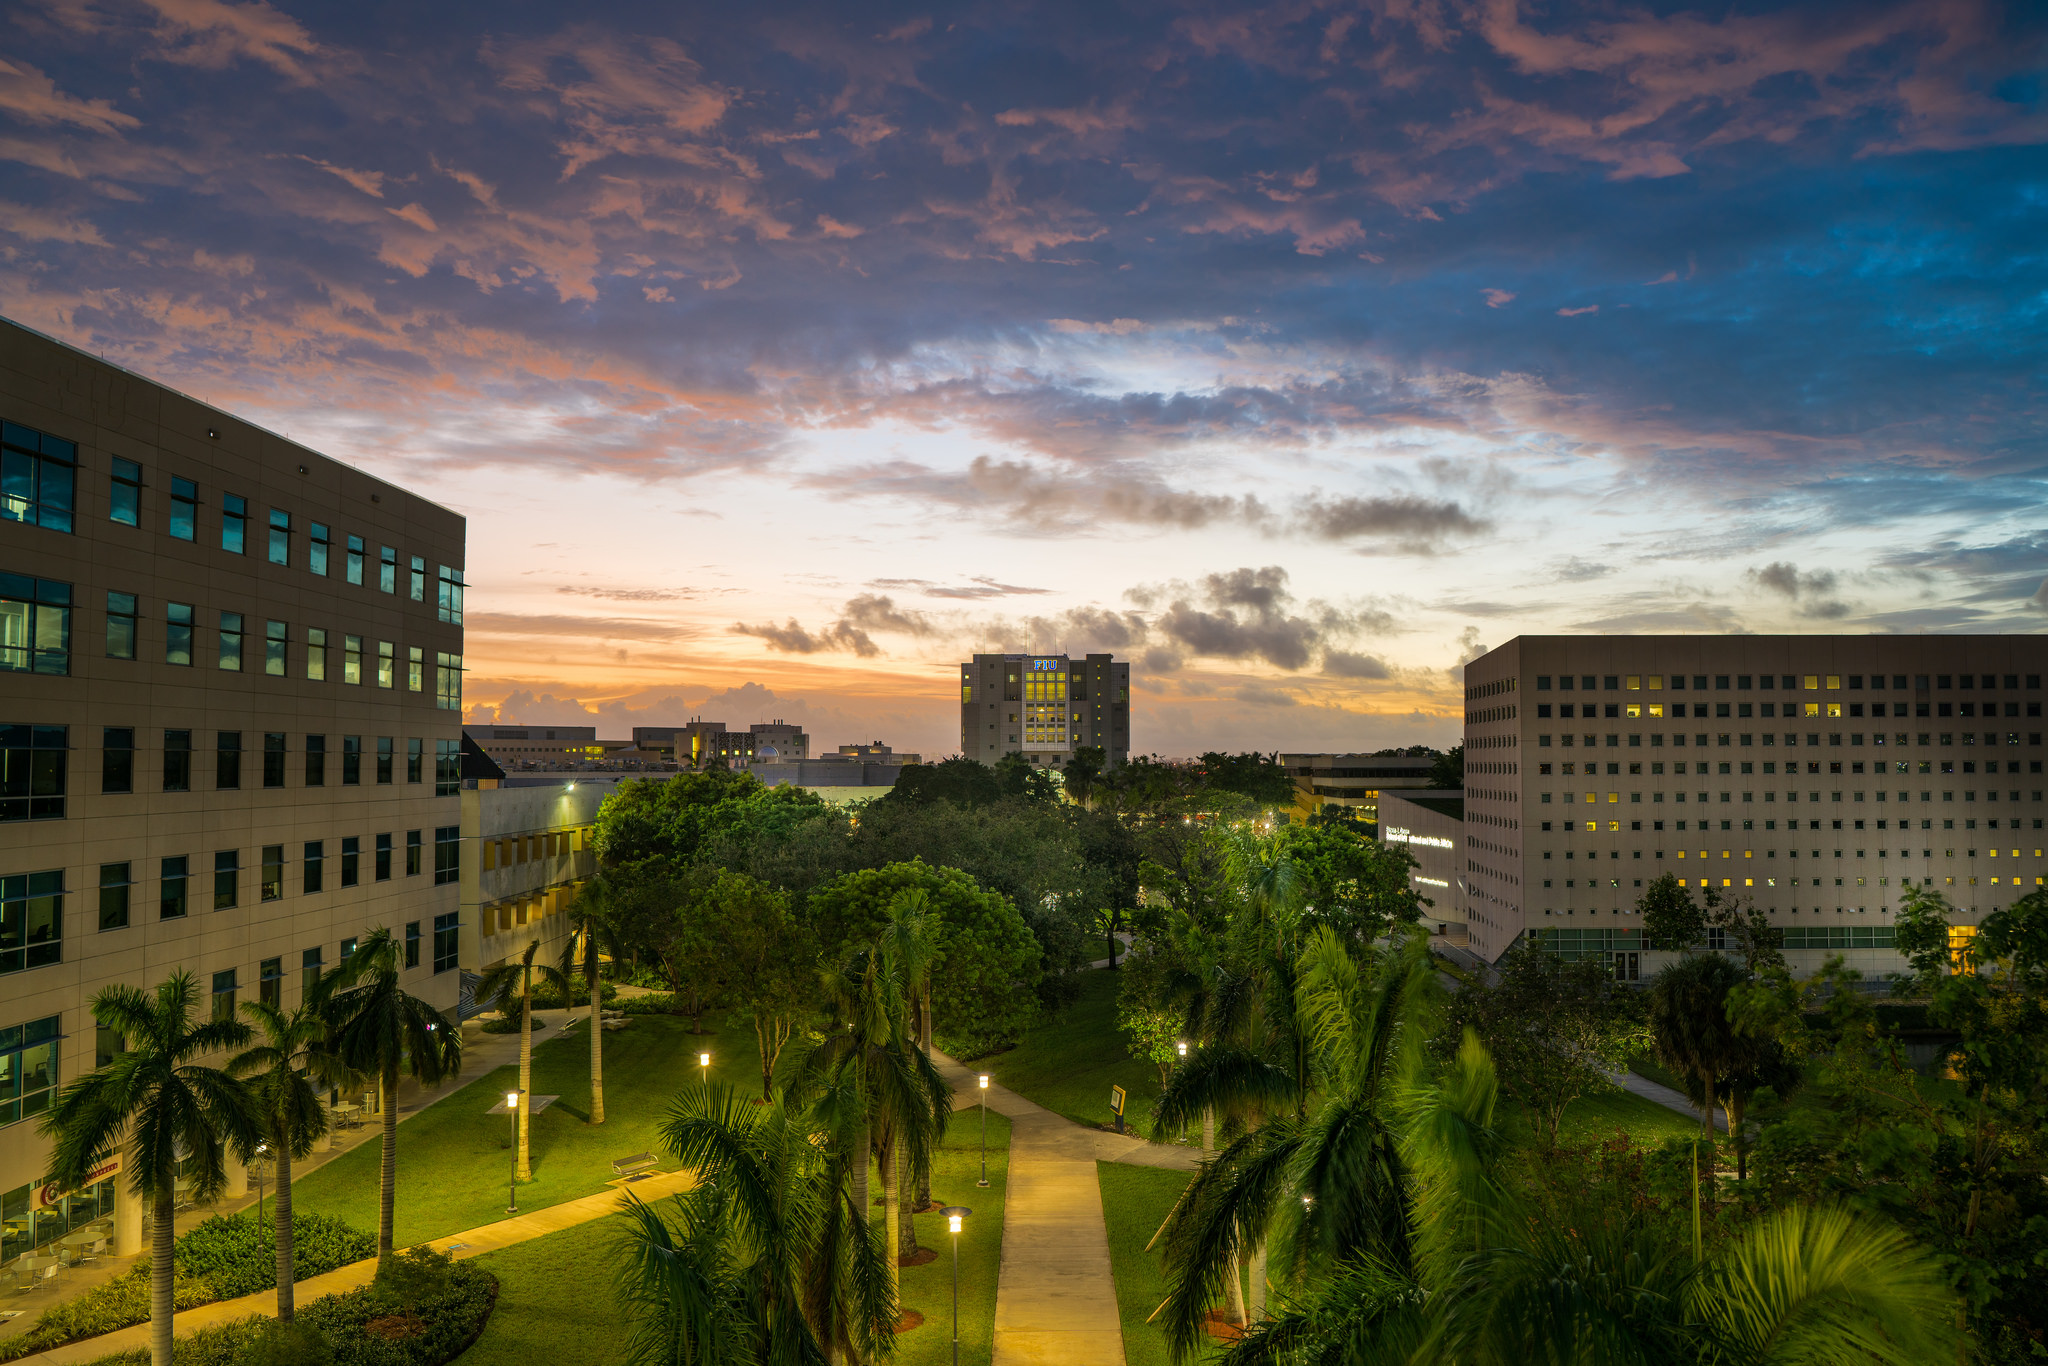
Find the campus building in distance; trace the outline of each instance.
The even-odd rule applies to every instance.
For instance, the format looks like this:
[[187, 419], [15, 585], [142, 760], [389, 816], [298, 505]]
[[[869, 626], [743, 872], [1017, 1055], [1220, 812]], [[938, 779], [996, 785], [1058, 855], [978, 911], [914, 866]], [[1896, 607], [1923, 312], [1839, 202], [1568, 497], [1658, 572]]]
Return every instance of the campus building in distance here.
[[1343, 809], [1354, 819], [1373, 826], [1379, 822], [1379, 807], [1384, 794], [1428, 789], [1436, 760], [1432, 757], [1400, 754], [1282, 753], [1278, 760], [1295, 783], [1295, 815], [1304, 821], [1317, 817], [1326, 807]]
[[1789, 961], [1805, 971], [1835, 951], [1866, 974], [1900, 970], [1890, 919], [1907, 884], [1942, 890], [1970, 924], [2048, 881], [2043, 824], [2048, 647], [2038, 635], [1971, 636], [1746, 636], [1518, 637], [1466, 666], [1463, 908], [1473, 952], [1491, 962], [1525, 933], [1570, 957], [1608, 957], [1625, 980], [1644, 974], [1646, 950], [1634, 908], [1646, 883], [1663, 873], [1749, 901], [1785, 930]]
[[464, 519], [388, 483], [26, 329], [0, 322], [0, 821], [0, 1262], [111, 1214], [117, 1252], [139, 1251], [140, 1209], [115, 1158], [92, 1187], [68, 1192], [44, 1184], [49, 1147], [35, 1126], [61, 1088], [120, 1051], [124, 1040], [96, 1026], [89, 1003], [115, 982], [149, 991], [177, 972], [191, 973], [205, 1009], [224, 1015], [251, 998], [295, 1007], [307, 983], [338, 964], [373, 928], [388, 927], [404, 947], [404, 989], [448, 1009], [458, 1000]]
[[1014, 751], [1036, 765], [1063, 767], [1079, 747], [1104, 748], [1110, 768], [1122, 764], [1129, 755], [1129, 664], [1102, 653], [1077, 659], [1066, 655], [979, 654], [959, 666], [961, 694], [961, 755], [990, 765]]

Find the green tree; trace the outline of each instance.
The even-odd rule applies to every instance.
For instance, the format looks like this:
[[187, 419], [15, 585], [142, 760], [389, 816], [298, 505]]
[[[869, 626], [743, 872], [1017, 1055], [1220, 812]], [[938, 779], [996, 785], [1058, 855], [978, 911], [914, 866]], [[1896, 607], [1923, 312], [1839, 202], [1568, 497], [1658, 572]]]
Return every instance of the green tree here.
[[566, 977], [572, 972], [579, 973], [589, 994], [590, 1100], [590, 1124], [601, 1125], [605, 1120], [602, 1061], [604, 962], [607, 953], [616, 961], [624, 956], [624, 944], [617, 930], [622, 902], [632, 893], [622, 883], [630, 879], [629, 871], [604, 869], [579, 889], [569, 909], [574, 932], [557, 969]]
[[319, 1090], [341, 1084], [346, 1073], [329, 1047], [329, 1027], [317, 997], [288, 1013], [266, 1002], [243, 1002], [240, 1009], [253, 1022], [262, 1042], [232, 1058], [227, 1072], [245, 1080], [254, 1123], [275, 1163], [275, 1243], [277, 1319], [289, 1323], [294, 1317], [294, 1255], [292, 1217], [293, 1161], [307, 1156], [330, 1128]]
[[1108, 754], [1105, 748], [1098, 746], [1078, 746], [1062, 771], [1063, 787], [1068, 796], [1084, 807], [1088, 805], [1090, 797], [1108, 766]]
[[1465, 748], [1462, 743], [1434, 756], [1427, 782], [1431, 790], [1462, 790], [1465, 785]]
[[[1759, 1086], [1789, 1080], [1780, 1067], [1780, 1053], [1772, 1041], [1737, 1029], [1730, 1015], [1730, 993], [1750, 980], [1742, 967], [1718, 953], [1691, 955], [1659, 972], [1650, 990], [1650, 1031], [1660, 1061], [1686, 1079], [1691, 1097], [1702, 1113], [1703, 1132], [1710, 1136], [1716, 1100], [1725, 1107], [1730, 1135], [1737, 1153], [1738, 1179], [1747, 1179], [1745, 1113], [1748, 1098]], [[1708, 1179], [1711, 1191], [1712, 1159], [1709, 1146]]]
[[[545, 987], [559, 993], [566, 1004], [571, 992], [567, 975], [557, 966], [539, 961], [540, 941], [536, 936], [517, 959], [508, 959], [482, 973], [475, 989], [475, 1000], [506, 1015], [517, 1014], [519, 1022], [519, 1080], [520, 1102], [516, 1122], [516, 1180], [530, 1181], [530, 1116], [532, 1042], [531, 1035], [533, 1000], [536, 989]], [[601, 1008], [594, 1000], [593, 1007], [601, 1022]]]
[[823, 962], [809, 925], [792, 914], [788, 896], [742, 873], [722, 872], [712, 892], [722, 914], [718, 927], [718, 950], [727, 968], [733, 1003], [746, 1011], [756, 1034], [764, 1105], [771, 1100], [774, 1073], [781, 1053], [794, 1032], [822, 1004], [818, 978]]
[[194, 1023], [200, 996], [194, 975], [180, 971], [160, 984], [153, 996], [125, 984], [106, 987], [95, 995], [91, 1012], [100, 1025], [121, 1035], [125, 1048], [111, 1062], [67, 1085], [37, 1128], [52, 1141], [51, 1180], [73, 1190], [86, 1187], [89, 1173], [126, 1143], [123, 1173], [150, 1207], [152, 1226], [149, 1298], [152, 1366], [171, 1366], [173, 1332], [173, 1249], [176, 1185], [181, 1173], [190, 1178], [194, 1199], [211, 1200], [225, 1189], [228, 1150], [250, 1151], [261, 1138], [246, 1089], [226, 1072], [197, 1060], [247, 1043], [249, 1026], [227, 1016]]
[[455, 1022], [426, 1002], [410, 995], [401, 988], [402, 948], [382, 926], [368, 935], [336, 970], [339, 979], [327, 987], [327, 1003], [335, 1053], [350, 1075], [376, 1081], [382, 1122], [378, 1254], [381, 1266], [392, 1258], [397, 1152], [397, 1094], [401, 1076], [410, 1075], [423, 1086], [435, 1086], [460, 1074], [462, 1040]]
[[1406, 848], [1366, 838], [1360, 829], [1327, 823], [1283, 826], [1270, 839], [1291, 866], [1304, 914], [1309, 924], [1327, 924], [1352, 943], [1367, 943], [1420, 921], [1426, 904], [1410, 876], [1417, 864]]
[[1705, 944], [1706, 915], [1694, 900], [1684, 881], [1667, 872], [1652, 880], [1636, 903], [1637, 914], [1641, 916], [1643, 932], [1652, 948], [1689, 951]]

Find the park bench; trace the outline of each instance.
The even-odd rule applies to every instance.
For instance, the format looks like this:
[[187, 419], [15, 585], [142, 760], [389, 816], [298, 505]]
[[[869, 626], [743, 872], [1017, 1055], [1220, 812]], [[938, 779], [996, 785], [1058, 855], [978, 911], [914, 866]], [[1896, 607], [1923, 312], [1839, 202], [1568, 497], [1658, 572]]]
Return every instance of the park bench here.
[[658, 1165], [658, 1159], [650, 1152], [643, 1152], [615, 1159], [611, 1163], [615, 1176], [629, 1180], [654, 1173]]

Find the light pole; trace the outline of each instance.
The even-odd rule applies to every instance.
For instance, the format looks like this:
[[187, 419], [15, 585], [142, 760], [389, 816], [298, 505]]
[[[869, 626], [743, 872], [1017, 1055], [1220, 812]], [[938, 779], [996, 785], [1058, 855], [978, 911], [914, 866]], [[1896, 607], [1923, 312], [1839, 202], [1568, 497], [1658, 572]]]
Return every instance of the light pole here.
[[517, 1215], [516, 1191], [518, 1152], [518, 1110], [521, 1094], [516, 1090], [506, 1093], [506, 1106], [511, 1125], [511, 1161], [508, 1179], [508, 1215]]
[[958, 1366], [959, 1357], [958, 1313], [959, 1299], [959, 1236], [962, 1231], [963, 1219], [972, 1213], [971, 1209], [961, 1206], [947, 1206], [940, 1211], [948, 1220], [948, 1230], [952, 1237], [953, 1270], [952, 1333], [952, 1366]]
[[981, 1167], [980, 1178], [976, 1185], [986, 1188], [989, 1184], [986, 1172], [986, 1137], [987, 1097], [990, 1080], [989, 1074], [979, 1074], [978, 1085], [980, 1096], [981, 1120]]
[[711, 1060], [710, 1052], [700, 1052], [698, 1056], [700, 1071], [700, 1084], [708, 1089], [708, 1070]]

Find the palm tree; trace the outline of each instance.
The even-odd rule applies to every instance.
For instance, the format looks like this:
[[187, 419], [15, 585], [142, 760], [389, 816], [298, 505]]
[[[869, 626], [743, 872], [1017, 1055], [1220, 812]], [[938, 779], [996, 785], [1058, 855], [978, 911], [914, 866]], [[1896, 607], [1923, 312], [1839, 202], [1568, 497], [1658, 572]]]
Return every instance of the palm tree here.
[[92, 1001], [95, 1020], [120, 1034], [128, 1048], [109, 1063], [65, 1087], [38, 1130], [54, 1140], [50, 1179], [71, 1189], [83, 1188], [88, 1173], [127, 1140], [124, 1175], [150, 1205], [152, 1221], [150, 1304], [152, 1366], [170, 1366], [173, 1335], [173, 1252], [176, 1185], [182, 1161], [195, 1199], [210, 1200], [225, 1189], [227, 1150], [249, 1151], [260, 1138], [245, 1089], [226, 1072], [195, 1060], [245, 1043], [251, 1034], [247, 1025], [228, 1016], [193, 1023], [200, 993], [193, 974], [180, 971], [159, 985], [153, 996], [125, 984], [103, 988]]
[[318, 1092], [345, 1081], [345, 1070], [329, 1048], [329, 1029], [316, 988], [315, 999], [288, 1013], [266, 1002], [244, 1002], [240, 1008], [254, 1023], [264, 1042], [235, 1056], [228, 1065], [229, 1073], [245, 1081], [262, 1141], [276, 1157], [275, 1238], [277, 1318], [286, 1323], [294, 1319], [294, 1254], [292, 1220], [292, 1160], [307, 1156], [330, 1126]]
[[811, 1110], [792, 1110], [785, 1090], [766, 1108], [723, 1084], [681, 1091], [661, 1129], [664, 1144], [680, 1164], [697, 1169], [701, 1184], [673, 1202], [674, 1222], [628, 1196], [629, 1227], [619, 1277], [622, 1300], [641, 1311], [636, 1366], [720, 1366], [724, 1363], [815, 1362], [847, 1356], [864, 1361], [886, 1353], [896, 1311], [883, 1253], [862, 1208], [849, 1197], [848, 1167], [866, 1160], [851, 1144], [859, 1102], [848, 1085], [829, 1086]]
[[[557, 990], [566, 1002], [570, 993], [568, 978], [558, 967], [537, 961], [541, 941], [535, 937], [519, 959], [505, 961], [485, 971], [477, 985], [475, 999], [508, 1014], [516, 1008], [520, 1019], [519, 1088], [522, 1099], [516, 1122], [516, 1179], [523, 1182], [531, 1179], [529, 1132], [531, 1107], [522, 1100], [531, 1096], [531, 1032], [533, 997], [537, 985], [544, 984]], [[601, 1008], [593, 995], [592, 1037], [601, 1033]]]
[[366, 937], [337, 971], [338, 980], [325, 990], [335, 1054], [351, 1076], [376, 1079], [382, 1119], [378, 1253], [381, 1265], [392, 1256], [396, 1176], [397, 1092], [401, 1076], [408, 1073], [424, 1086], [433, 1086], [460, 1073], [462, 1042], [455, 1023], [432, 1006], [405, 992], [400, 985], [402, 951], [387, 929], [381, 927]]
[[605, 1122], [602, 1071], [602, 1018], [603, 959], [608, 950], [615, 961], [621, 956], [609, 900], [609, 884], [603, 874], [580, 889], [570, 911], [576, 934], [565, 948], [558, 970], [564, 977], [578, 969], [590, 994], [588, 1022], [590, 1037], [590, 1124], [597, 1125]]
[[[884, 960], [894, 964], [910, 1017], [909, 1037], [929, 1068], [932, 1049], [931, 973], [939, 952], [939, 921], [924, 890], [911, 887], [894, 898], [879, 940]], [[896, 1145], [900, 1179], [897, 1212], [898, 1236], [896, 1246], [896, 1263], [917, 1255], [918, 1247], [914, 1215], [917, 1209], [929, 1204], [930, 1162], [911, 1176], [908, 1145]], [[935, 1147], [941, 1140], [949, 1110], [937, 1116], [938, 1130], [931, 1141]]]

